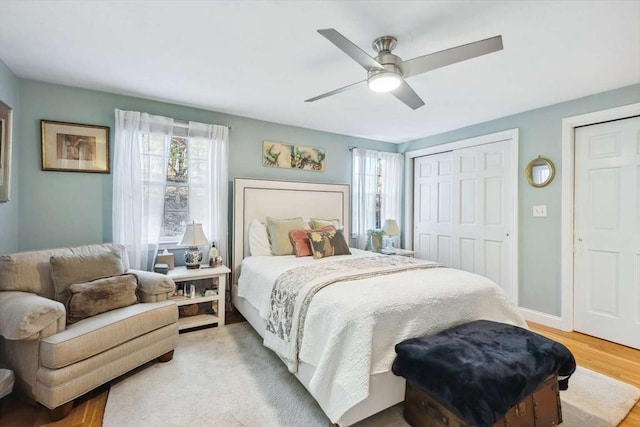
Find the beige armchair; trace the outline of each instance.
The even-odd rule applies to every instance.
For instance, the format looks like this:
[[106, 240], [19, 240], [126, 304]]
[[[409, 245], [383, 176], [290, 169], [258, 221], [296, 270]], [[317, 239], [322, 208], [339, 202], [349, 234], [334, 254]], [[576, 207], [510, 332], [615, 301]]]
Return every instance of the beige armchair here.
[[[0, 364], [15, 372], [15, 389], [45, 406], [54, 420], [65, 417], [73, 407], [73, 400], [91, 390], [155, 358], [164, 361], [170, 361], [178, 341], [177, 306], [167, 298], [175, 291], [175, 285], [169, 277], [155, 273], [130, 269], [126, 249], [121, 245], [101, 244], [69, 248], [24, 252], [0, 257]], [[59, 286], [66, 281], [73, 282], [74, 268], [78, 269], [83, 281], [104, 276], [116, 266], [124, 273], [132, 273], [134, 298], [140, 302], [81, 318], [71, 325], [67, 323], [71, 300], [61, 300], [65, 290]], [[94, 264], [106, 253], [113, 254], [121, 263]], [[98, 311], [103, 310], [99, 296], [97, 303]]]

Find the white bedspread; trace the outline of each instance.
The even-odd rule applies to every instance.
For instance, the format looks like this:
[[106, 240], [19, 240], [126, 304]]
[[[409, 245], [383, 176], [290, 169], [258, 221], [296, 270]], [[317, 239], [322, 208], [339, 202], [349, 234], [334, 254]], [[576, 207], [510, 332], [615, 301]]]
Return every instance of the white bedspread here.
[[[389, 371], [395, 356], [394, 345], [405, 339], [432, 333], [463, 323], [479, 319], [493, 320], [527, 327], [517, 307], [509, 301], [501, 288], [486, 278], [474, 274], [447, 268], [435, 269], [406, 271], [392, 275], [338, 283], [328, 286], [316, 294], [309, 307], [304, 327], [304, 338], [299, 355], [300, 359], [316, 368], [309, 385], [310, 391], [332, 422], [336, 422], [346, 411], [368, 396], [370, 374]], [[333, 258], [315, 260], [310, 257], [281, 256], [277, 257], [250, 257], [243, 260], [242, 273], [238, 282], [238, 294], [258, 309], [263, 319], [267, 319], [270, 308], [271, 288], [277, 277], [288, 268], [316, 262], [330, 262]], [[371, 252], [352, 250], [355, 256], [371, 256]]]

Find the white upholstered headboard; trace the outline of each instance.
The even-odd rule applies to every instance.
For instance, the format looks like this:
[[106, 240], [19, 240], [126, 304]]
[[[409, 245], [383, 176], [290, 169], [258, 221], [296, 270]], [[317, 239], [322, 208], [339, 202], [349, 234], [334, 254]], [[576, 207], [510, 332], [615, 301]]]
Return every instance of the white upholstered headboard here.
[[348, 240], [350, 223], [349, 216], [349, 185], [343, 184], [328, 184], [245, 178], [234, 178], [233, 234], [232, 281], [236, 282], [239, 275], [241, 262], [244, 257], [249, 256], [248, 237], [248, 229], [253, 218], [266, 223], [266, 216], [280, 218], [290, 218], [294, 217], [313, 218], [339, 219], [344, 227], [344, 235]]

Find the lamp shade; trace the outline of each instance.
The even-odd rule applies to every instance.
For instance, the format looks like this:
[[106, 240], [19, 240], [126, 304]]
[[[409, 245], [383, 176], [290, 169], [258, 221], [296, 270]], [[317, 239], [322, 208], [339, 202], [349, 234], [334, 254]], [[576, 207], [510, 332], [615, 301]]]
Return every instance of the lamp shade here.
[[195, 247], [208, 245], [209, 243], [203, 231], [202, 224], [194, 222], [186, 225], [185, 231], [179, 244], [181, 246]]
[[400, 234], [400, 230], [396, 220], [390, 219], [386, 219], [383, 226], [383, 230], [386, 235], [391, 236], [399, 236]]

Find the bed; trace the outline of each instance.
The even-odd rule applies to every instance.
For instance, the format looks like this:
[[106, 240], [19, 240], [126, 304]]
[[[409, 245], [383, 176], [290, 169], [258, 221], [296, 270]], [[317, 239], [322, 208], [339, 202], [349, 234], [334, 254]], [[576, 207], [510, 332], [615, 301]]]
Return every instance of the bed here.
[[[485, 319], [527, 327], [517, 307], [510, 302], [500, 287], [483, 277], [426, 261], [403, 257], [382, 255], [351, 249], [351, 255], [340, 255], [317, 260], [312, 257], [280, 256], [249, 256], [249, 227], [253, 220], [265, 221], [267, 217], [284, 218], [296, 217], [338, 219], [349, 239], [349, 185], [327, 184], [236, 178], [234, 182], [234, 204], [232, 298], [233, 304], [263, 338], [267, 347], [272, 348], [317, 401], [331, 422], [344, 426], [351, 425], [404, 400], [405, 381], [390, 371], [395, 356], [394, 345], [407, 338], [430, 334], [473, 320]], [[293, 335], [285, 348], [273, 344], [273, 317], [271, 295], [274, 282], [286, 271], [301, 270], [316, 271], [312, 276], [329, 276], [323, 272], [333, 269], [338, 265], [349, 266], [347, 279], [320, 288], [305, 308], [297, 335]], [[357, 268], [366, 268], [367, 275], [358, 275]]]

